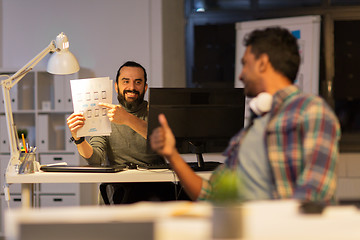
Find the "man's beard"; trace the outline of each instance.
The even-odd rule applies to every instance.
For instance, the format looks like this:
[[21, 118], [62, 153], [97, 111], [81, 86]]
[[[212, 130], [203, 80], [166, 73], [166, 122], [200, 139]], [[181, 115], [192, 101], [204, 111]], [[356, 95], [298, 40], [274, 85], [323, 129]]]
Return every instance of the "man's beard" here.
[[[118, 91], [118, 95], [117, 97], [120, 104], [130, 111], [133, 111], [137, 109], [139, 105], [143, 103], [144, 99], [145, 90], [144, 92], [140, 94], [140, 92], [135, 90], [124, 90], [123, 93], [120, 93], [120, 91]], [[137, 94], [138, 96], [138, 98], [131, 102], [129, 102], [125, 99], [125, 95], [127, 92], [131, 92]]]

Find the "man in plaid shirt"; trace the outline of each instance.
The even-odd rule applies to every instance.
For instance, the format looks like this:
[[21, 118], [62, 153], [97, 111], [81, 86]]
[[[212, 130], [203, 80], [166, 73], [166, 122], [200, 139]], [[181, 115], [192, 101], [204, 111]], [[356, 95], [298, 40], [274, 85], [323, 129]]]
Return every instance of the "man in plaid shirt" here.
[[164, 115], [159, 115], [160, 127], [151, 134], [151, 144], [153, 149], [165, 157], [169, 161], [191, 199], [209, 199], [217, 188], [221, 178], [228, 169], [235, 170], [241, 180], [243, 186], [239, 195], [246, 200], [278, 199], [293, 198], [305, 201], [316, 201], [328, 203], [333, 202], [336, 188], [336, 172], [338, 157], [338, 142], [340, 138], [340, 125], [331, 108], [318, 96], [302, 93], [294, 84], [300, 62], [297, 40], [288, 30], [278, 27], [272, 27], [251, 32], [245, 39], [246, 50], [241, 61], [243, 67], [239, 79], [244, 83], [246, 96], [253, 98], [250, 103], [253, 116], [251, 124], [234, 136], [224, 154], [226, 158], [225, 164], [214, 171], [209, 181], [202, 179], [192, 171], [182, 159], [175, 147], [175, 139]]

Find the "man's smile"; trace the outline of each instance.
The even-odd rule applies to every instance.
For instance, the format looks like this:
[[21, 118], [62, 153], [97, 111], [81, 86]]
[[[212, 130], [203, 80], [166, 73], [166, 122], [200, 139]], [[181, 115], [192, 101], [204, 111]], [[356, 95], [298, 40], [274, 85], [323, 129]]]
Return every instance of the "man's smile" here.
[[126, 99], [134, 100], [137, 99], [140, 93], [139, 91], [135, 90], [124, 90], [124, 95]]
[[127, 92], [126, 95], [128, 98], [133, 98], [137, 97], [138, 94], [136, 93], [131, 92]]

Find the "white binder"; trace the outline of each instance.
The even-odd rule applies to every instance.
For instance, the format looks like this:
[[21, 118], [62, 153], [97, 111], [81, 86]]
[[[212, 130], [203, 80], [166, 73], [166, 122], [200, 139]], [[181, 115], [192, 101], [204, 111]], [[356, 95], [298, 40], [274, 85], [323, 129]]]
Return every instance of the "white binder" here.
[[40, 151], [48, 151], [49, 147], [49, 135], [48, 137], [49, 129], [49, 116], [45, 114], [42, 114], [38, 116], [38, 121], [37, 134], [38, 139], [37, 143], [38, 143], [37, 149]]
[[54, 109], [57, 110], [65, 110], [65, 98], [64, 100], [65, 91], [64, 93], [65, 87], [64, 89], [65, 81], [65, 76], [63, 75], [55, 75], [53, 76], [54, 84]]
[[[66, 111], [73, 111], [73, 106], [71, 90], [70, 84], [70, 80], [75, 78], [74, 74], [71, 75], [65, 79], [64, 84], [64, 106]], [[72, 76], [74, 77], [69, 77]]]
[[5, 115], [1, 115], [0, 118], [0, 126], [4, 126], [5, 127], [0, 128], [0, 151], [1, 153], [10, 152], [10, 147], [9, 143], [8, 136], [7, 128], [5, 126], [7, 126], [6, 120], [6, 116]]

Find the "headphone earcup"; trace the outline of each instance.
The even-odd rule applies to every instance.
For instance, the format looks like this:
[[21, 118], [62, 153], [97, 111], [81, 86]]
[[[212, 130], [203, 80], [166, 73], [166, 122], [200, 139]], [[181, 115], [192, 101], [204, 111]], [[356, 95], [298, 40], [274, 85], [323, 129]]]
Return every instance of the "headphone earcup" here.
[[266, 92], [263, 92], [259, 94], [249, 102], [249, 106], [253, 112], [257, 115], [262, 115], [262, 114], [270, 111], [272, 104], [272, 95]]

